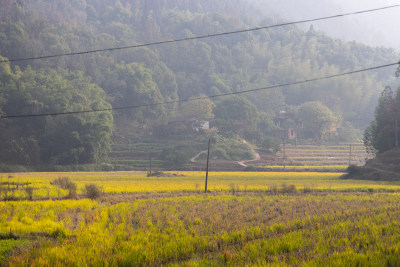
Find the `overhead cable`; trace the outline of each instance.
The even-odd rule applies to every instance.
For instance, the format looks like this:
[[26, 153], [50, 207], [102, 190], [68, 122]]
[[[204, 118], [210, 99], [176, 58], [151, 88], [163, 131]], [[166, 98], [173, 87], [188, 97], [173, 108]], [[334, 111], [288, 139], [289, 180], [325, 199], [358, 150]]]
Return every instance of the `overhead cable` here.
[[205, 96], [198, 97], [194, 98], [163, 102], [147, 104], [118, 107], [109, 108], [92, 110], [87, 110], [64, 112], [45, 113], [35, 114], [7, 115], [0, 116], [0, 119], [15, 118], [23, 118], [38, 117], [53, 116], [68, 115], [88, 113], [92, 113], [133, 109], [148, 107], [152, 107], [162, 105], [175, 104], [183, 102], [187, 102], [205, 99], [223, 97], [232, 95], [236, 95], [259, 91], [275, 89], [276, 88], [292, 86], [334, 78], [349, 75], [385, 68], [393, 66], [400, 65], [400, 62], [396, 62], [383, 65], [366, 68], [352, 71], [339, 73], [327, 76], [320, 77], [307, 79], [305, 80], [292, 82], [283, 84], [273, 85], [265, 87], [246, 90], [235, 92]]
[[395, 8], [400, 7], [400, 5], [392, 5], [383, 7], [359, 11], [328, 16], [311, 19], [302, 20], [277, 24], [266, 26], [252, 28], [233, 31], [212, 34], [176, 39], [166, 40], [155, 42], [140, 44], [118, 47], [98, 49], [76, 52], [67, 53], [34, 57], [23, 58], [15, 59], [6, 59], [0, 60], [0, 63], [10, 62], [14, 62], [38, 60], [56, 58], [60, 57], [80, 55], [103, 52], [109, 51], [113, 51], [137, 48], [180, 42], [201, 39], [216, 37], [249, 32], [263, 30], [272, 28], [292, 25], [306, 23], [331, 19], [354, 15], [356, 15], [373, 12]]

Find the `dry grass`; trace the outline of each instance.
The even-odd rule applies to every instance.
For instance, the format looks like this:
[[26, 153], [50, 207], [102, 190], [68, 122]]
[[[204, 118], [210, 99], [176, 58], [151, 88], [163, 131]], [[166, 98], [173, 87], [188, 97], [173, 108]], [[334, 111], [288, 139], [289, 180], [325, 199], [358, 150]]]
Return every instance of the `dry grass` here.
[[209, 194], [203, 194], [204, 172], [180, 172], [181, 177], [147, 177], [145, 172], [106, 172], [102, 173], [49, 173], [13, 174], [14, 179], [30, 183], [36, 188], [54, 190], [49, 181], [65, 176], [78, 185], [78, 192], [88, 184], [103, 186], [105, 193], [96, 200], [33, 201], [20, 201], [0, 202], [0, 234], [10, 233], [22, 242], [11, 242], [3, 244], [11, 253], [2, 254], [2, 265], [19, 266], [62, 266], [154, 266], [165, 265], [180, 266], [227, 265], [234, 266], [257, 265], [309, 265], [314, 266], [337, 265], [387, 265], [398, 266], [400, 262], [400, 228], [399, 183], [341, 180], [336, 173], [246, 173], [211, 172], [209, 176]]
[[249, 265], [265, 265], [277, 263], [281, 265], [357, 265], [364, 266], [368, 262], [373, 265], [385, 265], [388, 260], [399, 263], [400, 233], [398, 223], [400, 219], [399, 194], [340, 193], [282, 194], [275, 195], [258, 193], [247, 195], [213, 195], [184, 196], [171, 195], [155, 199], [128, 200], [117, 204], [104, 203], [96, 205], [92, 201], [77, 209], [82, 203], [70, 201], [65, 202], [66, 207], [61, 209], [55, 201], [42, 206], [39, 202], [19, 203], [4, 203], [8, 223], [26, 223], [29, 218], [19, 217], [22, 211], [28, 207], [31, 211], [29, 215], [39, 228], [31, 228], [32, 233], [42, 232], [40, 225], [51, 222], [59, 226], [41, 238], [42, 242], [33, 250], [21, 251], [7, 259], [8, 265], [69, 265], [74, 266], [113, 265], [139, 266], [160, 265], [221, 265], [225, 264], [238, 266]]
[[[50, 184], [54, 179], [68, 175], [69, 180], [77, 185], [77, 193], [84, 197], [86, 196], [86, 185], [91, 184], [95, 185], [107, 194], [121, 194], [157, 192], [159, 193], [176, 192], [200, 192], [204, 191], [205, 172], [178, 172], [184, 176], [164, 177], [147, 177], [146, 172], [101, 172], [99, 173], [22, 173], [14, 174], [15, 178], [25, 182], [29, 182], [34, 190], [32, 194], [32, 199], [59, 199], [67, 196], [69, 191]], [[375, 191], [387, 191], [389, 192], [400, 191], [400, 182], [384, 182], [345, 180], [340, 179], [341, 173], [286, 172], [211, 172], [209, 175], [208, 190], [212, 192], [232, 192], [232, 188], [237, 192], [262, 192], [267, 191], [274, 186], [280, 186], [284, 183], [295, 186], [297, 190], [303, 190], [303, 188], [311, 188], [315, 191], [367, 191], [371, 189]], [[0, 196], [3, 200], [5, 197], [17, 199], [30, 199], [28, 192], [20, 187], [20, 190], [15, 190], [8, 192], [5, 190], [0, 191]]]

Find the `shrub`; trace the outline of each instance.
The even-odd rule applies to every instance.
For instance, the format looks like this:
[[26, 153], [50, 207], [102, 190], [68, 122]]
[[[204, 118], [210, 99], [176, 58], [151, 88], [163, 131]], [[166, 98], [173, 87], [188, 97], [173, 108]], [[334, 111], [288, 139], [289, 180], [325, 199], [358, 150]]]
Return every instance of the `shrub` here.
[[217, 147], [216, 149], [211, 152], [212, 153], [212, 157], [214, 158], [226, 160], [229, 160], [229, 157], [226, 152], [224, 148], [220, 147]]
[[273, 194], [277, 194], [278, 193], [278, 189], [276, 185], [272, 185], [270, 188], [270, 192]]
[[69, 193], [67, 198], [74, 199], [77, 197], [77, 185], [74, 183], [72, 182], [68, 184], [68, 188], [67, 188]]
[[102, 192], [101, 188], [95, 184], [86, 184], [85, 187], [86, 195], [91, 199], [95, 199], [101, 196]]
[[294, 194], [296, 192], [296, 188], [295, 185], [292, 185], [282, 184], [281, 191], [281, 193], [288, 194]]
[[68, 185], [72, 182], [69, 177], [60, 177], [56, 179], [49, 183], [52, 184], [50, 185], [56, 186], [65, 190], [69, 189], [68, 188]]
[[71, 181], [69, 177], [59, 177], [51, 182], [50, 184], [56, 186], [57, 186], [65, 190], [68, 190], [68, 198], [72, 199], [77, 197], [77, 185]]
[[61, 228], [57, 228], [57, 229], [51, 232], [50, 235], [50, 236], [54, 238], [63, 239], [67, 237], [67, 233], [62, 229]]

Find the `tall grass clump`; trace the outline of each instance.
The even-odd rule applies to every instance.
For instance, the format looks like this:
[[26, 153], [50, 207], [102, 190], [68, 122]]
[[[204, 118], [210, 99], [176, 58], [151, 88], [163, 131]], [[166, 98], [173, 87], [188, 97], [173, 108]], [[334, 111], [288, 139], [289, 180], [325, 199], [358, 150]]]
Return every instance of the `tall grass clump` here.
[[60, 177], [54, 180], [50, 183], [51, 185], [59, 187], [65, 190], [68, 190], [68, 198], [73, 199], [77, 197], [77, 185], [73, 182], [71, 181], [69, 177]]

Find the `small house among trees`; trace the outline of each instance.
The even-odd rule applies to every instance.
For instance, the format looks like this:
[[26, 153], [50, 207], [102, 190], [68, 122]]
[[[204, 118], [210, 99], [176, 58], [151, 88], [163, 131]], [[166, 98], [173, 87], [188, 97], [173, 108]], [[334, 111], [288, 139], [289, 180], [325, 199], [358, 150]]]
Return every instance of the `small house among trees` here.
[[297, 138], [298, 136], [298, 132], [303, 126], [301, 121], [296, 117], [295, 113], [290, 113], [285, 111], [281, 111], [275, 115], [274, 121], [275, 125], [281, 129], [273, 131], [273, 136], [276, 138], [293, 140]]
[[287, 128], [289, 129], [279, 130], [274, 130], [273, 132], [273, 136], [276, 138], [282, 139], [286, 139], [293, 140], [297, 138], [297, 133], [296, 129], [292, 128]]
[[179, 117], [174, 117], [169, 120], [168, 125], [169, 127], [176, 128], [183, 128], [190, 129], [194, 131], [198, 131], [202, 130], [206, 131], [210, 130], [210, 122], [205, 120], [198, 119], [197, 117], [191, 116], [177, 116]]

